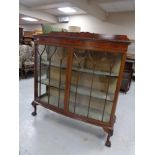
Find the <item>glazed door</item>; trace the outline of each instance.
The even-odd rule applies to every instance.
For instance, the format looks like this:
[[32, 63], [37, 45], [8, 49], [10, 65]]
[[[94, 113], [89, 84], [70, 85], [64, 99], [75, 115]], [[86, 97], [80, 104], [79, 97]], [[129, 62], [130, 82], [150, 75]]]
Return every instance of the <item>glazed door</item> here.
[[67, 63], [67, 48], [55, 46], [43, 45], [38, 45], [38, 48], [36, 49], [37, 55], [37, 80], [36, 80], [38, 91], [37, 89], [38, 94], [38, 98], [39, 102], [46, 104], [49, 104], [55, 107], [59, 108], [64, 109], [64, 101], [65, 87]]
[[73, 54], [73, 59], [72, 72], [70, 86], [70, 92], [68, 104], [68, 108], [69, 112], [89, 118], [105, 122], [109, 122], [112, 110], [113, 102], [114, 102], [115, 92], [121, 64], [121, 60], [122, 56], [120, 53], [116, 53], [116, 54], [108, 52], [102, 52], [74, 49]]

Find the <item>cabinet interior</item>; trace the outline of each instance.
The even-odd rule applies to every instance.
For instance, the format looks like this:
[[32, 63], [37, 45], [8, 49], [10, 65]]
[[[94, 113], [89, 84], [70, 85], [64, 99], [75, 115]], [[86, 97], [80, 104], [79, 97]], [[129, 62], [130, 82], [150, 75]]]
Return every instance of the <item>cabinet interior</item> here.
[[[95, 51], [82, 49], [74, 48], [72, 55], [73, 59], [71, 75], [70, 88], [68, 102], [68, 112], [105, 122], [110, 122], [110, 116], [112, 111], [112, 107], [114, 100], [116, 87], [119, 74], [122, 56], [120, 53], [104, 52]], [[45, 102], [59, 108], [64, 109], [64, 104], [67, 72], [68, 56], [69, 53], [67, 48], [55, 46], [39, 45], [37, 53], [38, 60], [37, 64], [38, 80], [37, 82], [38, 86], [38, 97], [40, 101]]]

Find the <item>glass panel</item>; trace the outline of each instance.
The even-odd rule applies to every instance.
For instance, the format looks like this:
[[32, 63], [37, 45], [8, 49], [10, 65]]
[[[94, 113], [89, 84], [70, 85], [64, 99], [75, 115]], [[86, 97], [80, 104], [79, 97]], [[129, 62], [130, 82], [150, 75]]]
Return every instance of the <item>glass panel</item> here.
[[38, 83], [38, 92], [39, 96], [42, 96], [40, 97], [45, 96], [47, 95], [46, 89], [46, 86], [42, 84]]
[[[64, 98], [65, 80], [66, 71], [67, 57], [67, 49], [62, 47], [52, 46], [39, 45], [38, 50], [38, 89], [39, 95], [41, 98], [41, 100], [43, 100], [47, 103], [57, 107], [64, 108]], [[41, 89], [40, 85], [45, 85], [46, 87], [46, 92], [44, 96], [42, 97], [40, 94]]]
[[71, 86], [70, 90], [69, 107], [69, 111], [73, 113], [91, 118], [102, 121], [107, 122], [109, 122], [115, 93], [121, 62], [121, 54], [115, 54], [107, 52], [87, 51], [75, 49], [74, 48], [74, 53], [72, 71]]

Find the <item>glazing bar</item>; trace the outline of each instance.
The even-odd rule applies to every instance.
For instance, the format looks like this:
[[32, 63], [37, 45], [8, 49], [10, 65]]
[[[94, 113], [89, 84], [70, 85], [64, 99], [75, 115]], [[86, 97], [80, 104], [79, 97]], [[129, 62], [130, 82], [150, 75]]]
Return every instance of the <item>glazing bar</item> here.
[[44, 52], [46, 48], [46, 44], [43, 50], [40, 55], [40, 58]]
[[[104, 104], [102, 116], [102, 120], [103, 122], [104, 112], [105, 114], [105, 109], [107, 101], [107, 98], [109, 90], [110, 78], [110, 77], [109, 75], [108, 80], [108, 84], [106, 92], [106, 98], [104, 102]], [[111, 75], [114, 64], [115, 63], [111, 63], [110, 66], [110, 74]]]
[[47, 85], [48, 89], [48, 105], [50, 101], [50, 69], [51, 59], [49, 60], [48, 73], [48, 78], [49, 82], [48, 80], [48, 87]]
[[[49, 68], [48, 75], [48, 81], [49, 79], [48, 84], [48, 104], [50, 104], [50, 88], [51, 80], [51, 76], [50, 72], [51, 74], [50, 68], [51, 70], [51, 60], [53, 56], [57, 50], [57, 47], [55, 47], [54, 52], [52, 54], [49, 58], [49, 63], [48, 70]], [[50, 52], [49, 50], [48, 52]]]
[[[41, 96], [41, 55], [40, 55], [40, 68], [39, 69], [40, 69], [40, 71], [39, 70], [40, 74], [39, 74], [39, 97]], [[40, 98], [39, 98], [40, 99]]]
[[[39, 53], [39, 51], [37, 50], [38, 54], [39, 54], [40, 61], [39, 62], [40, 62], [40, 64], [39, 64], [39, 72], [40, 72], [40, 74], [39, 74], [39, 80], [40, 82], [39, 82], [39, 97], [41, 96], [41, 56], [42, 56], [42, 54], [43, 54], [46, 48], [46, 44], [42, 52], [41, 52], [41, 54]], [[40, 99], [40, 98], [39, 99]]]
[[61, 68], [62, 64], [62, 60], [61, 58], [60, 63], [59, 76], [59, 95], [58, 102], [58, 106], [59, 108], [60, 101], [60, 97], [61, 93], [60, 95], [61, 91], [60, 93], [61, 89]]
[[[77, 95], [78, 84], [80, 77], [80, 72], [78, 72], [76, 83], [76, 89], [75, 96], [74, 109], [74, 114], [75, 112], [76, 105]], [[80, 62], [78, 66], [80, 69]]]
[[87, 116], [88, 118], [90, 108], [91, 98], [93, 85], [94, 75], [95, 68], [96, 64], [93, 64], [93, 71], [91, 85], [90, 94], [89, 98], [89, 102], [88, 109]]

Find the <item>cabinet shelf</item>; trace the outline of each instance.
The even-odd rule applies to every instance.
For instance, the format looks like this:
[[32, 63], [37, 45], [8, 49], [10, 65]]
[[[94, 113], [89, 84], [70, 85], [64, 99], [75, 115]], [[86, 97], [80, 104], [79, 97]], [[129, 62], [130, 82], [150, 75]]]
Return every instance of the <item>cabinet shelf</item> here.
[[[103, 113], [101, 109], [98, 109], [90, 107], [89, 111], [89, 115], [88, 112], [88, 107], [79, 103], [76, 103], [76, 107], [75, 114], [83, 116], [87, 116], [88, 113], [88, 118], [96, 119], [102, 121], [102, 113]], [[58, 107], [58, 97], [56, 96], [50, 96], [49, 99], [49, 104], [53, 106]], [[109, 119], [110, 115], [110, 111], [106, 111], [104, 112], [103, 121], [107, 122]], [[43, 95], [40, 97], [40, 101], [47, 103], [48, 101], [48, 96], [46, 93], [45, 95]], [[69, 111], [73, 113], [74, 113], [74, 102], [69, 102]], [[59, 108], [63, 108], [62, 109], [64, 108], [64, 104], [62, 99], [60, 99]]]
[[[59, 88], [59, 81], [51, 79], [50, 81], [50, 85], [49, 83], [49, 79], [43, 79], [40, 81], [42, 82], [38, 81], [39, 82], [42, 84], [53, 87], [58, 88]], [[65, 84], [66, 83], [62, 82], [61, 83], [60, 89], [65, 89]]]
[[[97, 90], [94, 90], [94, 88], [91, 94], [91, 98], [92, 97], [99, 99], [107, 100], [112, 102], [113, 98], [113, 95], [112, 94], [108, 94], [106, 98], [106, 92], [101, 91]], [[79, 86], [77, 89], [77, 93], [81, 95], [88, 96], [90, 96], [90, 88]], [[75, 86], [71, 86], [71, 87], [70, 91], [75, 93], [76, 91], [76, 87]]]
[[[58, 102], [59, 98], [56, 96], [50, 96], [49, 99], [49, 104], [50, 104], [56, 107], [62, 108], [63, 110], [64, 106], [64, 103], [62, 98], [60, 98], [59, 106], [58, 106]], [[45, 94], [43, 95], [38, 99], [43, 102], [48, 103], [48, 96], [49, 95]]]
[[[110, 74], [110, 72], [105, 72], [97, 70], [96, 71], [95, 69], [94, 74], [100, 76], [105, 76], [116, 77], [117, 79], [118, 75], [119, 74], [113, 73]], [[83, 68], [78, 68], [73, 66], [72, 69], [72, 71], [80, 72], [89, 74], [93, 74], [93, 71], [89, 69]], [[56, 67], [60, 68], [60, 65], [55, 63], [51, 63], [50, 65], [54, 67]], [[47, 61], [42, 62], [41, 64], [45, 65], [49, 65], [49, 62]], [[62, 65], [61, 67], [62, 69], [66, 69], [66, 65]]]
[[[109, 101], [111, 101], [112, 103], [113, 99], [113, 94], [107, 94], [106, 96], [106, 92], [102, 91], [96, 90], [93, 89], [92, 94], [91, 92], [91, 97], [98, 98], [96, 99], [101, 99]], [[59, 81], [51, 79], [50, 81], [50, 85], [49, 83], [49, 79], [43, 79], [42, 81], [41, 79], [41, 84], [47, 85], [52, 87], [59, 88]], [[90, 88], [86, 87], [78, 86], [77, 90], [77, 94], [86, 96], [90, 96]], [[74, 93], [76, 93], [76, 86], [72, 85], [71, 86], [70, 91]], [[65, 89], [65, 84], [66, 83], [62, 82], [61, 83], [60, 89]], [[40, 82], [39, 80], [38, 82]]]
[[[88, 118], [91, 118], [96, 119], [101, 121], [102, 120], [102, 116], [103, 112], [102, 109], [98, 109], [91, 107], [90, 107], [89, 111], [89, 115], [88, 112], [88, 107], [85, 105], [79, 104], [81, 103], [76, 103], [76, 108], [75, 113], [79, 115], [86, 116], [87, 116], [87, 113], [88, 115]], [[109, 120], [110, 115], [110, 111], [106, 111], [104, 112], [103, 121], [106, 122]], [[70, 102], [69, 104], [69, 108], [70, 112], [74, 113], [74, 102]]]

